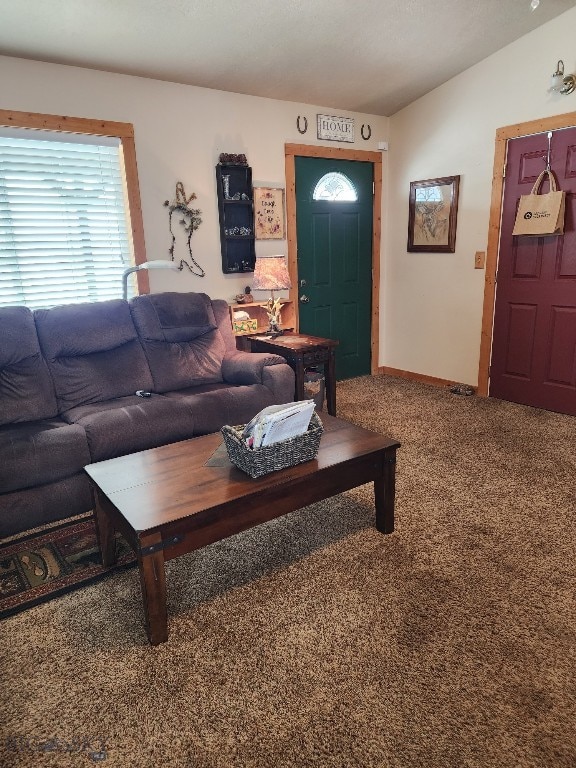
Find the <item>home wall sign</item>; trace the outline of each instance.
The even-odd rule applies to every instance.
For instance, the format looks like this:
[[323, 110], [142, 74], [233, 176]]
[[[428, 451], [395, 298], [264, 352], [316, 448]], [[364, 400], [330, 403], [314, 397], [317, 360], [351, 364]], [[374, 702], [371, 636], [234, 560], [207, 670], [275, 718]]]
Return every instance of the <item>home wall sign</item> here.
[[354, 118], [350, 118], [317, 114], [317, 138], [323, 140], [347, 142], [353, 143], [355, 139], [354, 136]]

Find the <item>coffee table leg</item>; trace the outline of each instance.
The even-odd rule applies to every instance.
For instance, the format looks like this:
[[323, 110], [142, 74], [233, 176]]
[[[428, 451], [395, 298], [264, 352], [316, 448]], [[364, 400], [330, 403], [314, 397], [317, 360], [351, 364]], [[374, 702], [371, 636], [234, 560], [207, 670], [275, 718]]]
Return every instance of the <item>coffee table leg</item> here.
[[140, 539], [140, 546], [138, 554], [138, 560], [142, 593], [147, 634], [149, 641], [152, 645], [157, 645], [168, 640], [166, 596], [166, 584], [163, 549], [159, 549], [149, 554], [142, 554], [142, 550], [161, 543], [161, 537], [160, 532]]
[[376, 515], [376, 526], [377, 530], [385, 534], [393, 533], [394, 529], [395, 474], [396, 464], [396, 449], [384, 451], [383, 460], [383, 470], [381, 475], [375, 479], [374, 484]]
[[95, 487], [94, 491], [95, 511], [95, 518], [97, 537], [98, 542], [101, 553], [102, 563], [105, 568], [111, 567], [116, 561], [115, 531], [111, 515], [106, 512], [107, 506], [111, 503]]

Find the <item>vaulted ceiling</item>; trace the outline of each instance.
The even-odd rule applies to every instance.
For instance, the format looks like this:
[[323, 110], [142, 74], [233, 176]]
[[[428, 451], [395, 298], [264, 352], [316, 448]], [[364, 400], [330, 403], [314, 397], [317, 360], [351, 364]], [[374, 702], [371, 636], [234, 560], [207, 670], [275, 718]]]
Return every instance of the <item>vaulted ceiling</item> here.
[[0, 54], [149, 77], [247, 94], [382, 115], [389, 115], [511, 42], [574, 6], [576, 0], [541, 0], [533, 11], [530, 0], [0, 0]]

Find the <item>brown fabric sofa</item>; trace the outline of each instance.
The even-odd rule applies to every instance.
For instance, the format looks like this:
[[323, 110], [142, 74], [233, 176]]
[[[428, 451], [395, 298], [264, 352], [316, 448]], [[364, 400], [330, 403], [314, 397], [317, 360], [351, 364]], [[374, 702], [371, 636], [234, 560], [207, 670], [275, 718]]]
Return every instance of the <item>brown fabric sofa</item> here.
[[[265, 406], [294, 399], [294, 373], [280, 356], [237, 352], [226, 302], [199, 293], [167, 293], [139, 296], [129, 302], [118, 300], [89, 304], [68, 305], [33, 312], [23, 307], [0, 308], [0, 538], [91, 510], [91, 493], [83, 468], [86, 464], [211, 432], [226, 424], [244, 423]], [[147, 397], [136, 395], [138, 391], [152, 393]]]

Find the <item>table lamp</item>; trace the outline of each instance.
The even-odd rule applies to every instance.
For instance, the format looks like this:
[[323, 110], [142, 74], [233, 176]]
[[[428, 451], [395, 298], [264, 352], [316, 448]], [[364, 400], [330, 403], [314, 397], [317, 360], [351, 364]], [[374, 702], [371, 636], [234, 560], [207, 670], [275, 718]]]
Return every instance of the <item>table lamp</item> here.
[[275, 337], [283, 333], [281, 326], [281, 299], [274, 296], [274, 290], [286, 290], [292, 287], [285, 259], [283, 255], [265, 257], [257, 257], [253, 277], [253, 289], [258, 290], [271, 290], [271, 297], [266, 303], [261, 305], [267, 312], [269, 323], [268, 333]]

